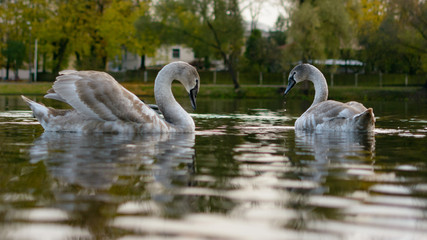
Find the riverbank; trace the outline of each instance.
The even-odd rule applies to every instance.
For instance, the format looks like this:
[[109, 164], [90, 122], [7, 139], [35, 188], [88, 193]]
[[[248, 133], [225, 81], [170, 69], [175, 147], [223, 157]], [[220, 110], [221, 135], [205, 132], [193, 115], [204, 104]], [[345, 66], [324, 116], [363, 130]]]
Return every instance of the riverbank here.
[[[427, 90], [420, 87], [359, 87], [338, 86], [329, 88], [329, 99], [344, 101], [351, 100], [361, 101], [382, 100], [400, 100], [404, 101], [410, 99], [414, 100], [418, 99], [423, 100], [427, 100]], [[240, 91], [236, 92], [232, 85], [202, 85], [199, 93], [199, 97], [223, 98], [270, 98], [283, 97], [284, 87], [278, 85], [274, 86], [242, 85]], [[52, 87], [52, 82], [42, 82], [38, 83], [0, 83], [0, 94], [5, 95], [44, 95], [48, 89]], [[121, 83], [125, 88], [139, 96], [153, 96], [153, 84], [129, 83]], [[314, 90], [311, 86], [309, 90], [305, 90], [298, 86], [289, 93], [289, 98], [298, 99], [312, 99], [314, 95]], [[186, 92], [180, 84], [173, 84], [173, 91], [176, 97], [180, 97], [187, 96]]]

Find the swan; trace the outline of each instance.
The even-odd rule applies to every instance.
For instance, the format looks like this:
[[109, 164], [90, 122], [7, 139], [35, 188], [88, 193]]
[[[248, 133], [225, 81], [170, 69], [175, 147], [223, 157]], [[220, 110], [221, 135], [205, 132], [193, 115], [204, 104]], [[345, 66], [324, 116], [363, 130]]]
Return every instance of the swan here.
[[289, 75], [287, 88], [285, 89], [284, 96], [288, 94], [295, 84], [306, 80], [313, 82], [315, 90], [315, 95], [314, 100], [310, 107], [295, 121], [295, 130], [319, 130], [342, 131], [365, 131], [369, 132], [374, 130], [375, 126], [375, 119], [372, 107], [367, 109], [367, 108], [360, 103], [353, 101], [343, 103], [332, 100], [327, 100], [328, 96], [328, 86], [325, 78], [321, 71], [312, 65], [308, 64], [300, 64], [293, 68]]
[[71, 105], [74, 109], [54, 109], [35, 102], [25, 97], [21, 96], [31, 109], [34, 115], [46, 131], [63, 132], [74, 132], [91, 133], [95, 132], [128, 133], [171, 132], [195, 132], [195, 124], [192, 118], [177, 102], [172, 94], [171, 85], [173, 80], [177, 80], [182, 83], [189, 94], [192, 107], [196, 110], [196, 97], [199, 90], [200, 78], [196, 69], [188, 63], [182, 62], [174, 62], [166, 65], [159, 72], [155, 80], [154, 91], [155, 100], [163, 117], [157, 113], [135, 95], [123, 87], [110, 75], [104, 72], [92, 71], [79, 71], [69, 70], [61, 71], [53, 85], [44, 97], [61, 101]]

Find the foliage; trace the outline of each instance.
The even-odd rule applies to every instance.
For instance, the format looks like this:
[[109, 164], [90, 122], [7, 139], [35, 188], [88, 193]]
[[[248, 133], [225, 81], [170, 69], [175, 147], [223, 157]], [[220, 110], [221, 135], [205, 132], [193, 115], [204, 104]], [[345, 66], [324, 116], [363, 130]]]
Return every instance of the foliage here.
[[105, 69], [107, 61], [121, 55], [123, 49], [136, 52], [140, 51], [145, 43], [136, 37], [136, 31], [134, 27], [134, 23], [138, 17], [144, 14], [148, 9], [149, 1], [134, 1], [130, 0], [122, 1], [115, 0], [95, 1], [78, 0], [74, 1], [60, 1], [36, 0], [34, 1], [10, 1], [0, 5], [1, 18], [5, 20], [0, 23], [6, 28], [2, 28], [2, 34], [6, 40], [10, 38], [25, 40], [26, 44], [30, 46], [29, 50], [33, 49], [31, 45], [35, 38], [39, 38], [39, 52], [43, 57], [43, 70], [47, 67], [56, 72], [63, 68], [67, 67], [71, 56], [75, 57], [76, 68]]
[[[148, 52], [152, 54], [154, 51], [151, 44], [154, 43], [150, 37], [155, 33], [143, 33], [149, 35], [144, 38], [141, 33], [138, 33], [134, 25], [140, 16], [144, 16], [148, 9], [148, 3], [144, 2], [140, 2], [134, 3], [134, 1], [122, 1], [114, 0], [102, 14], [99, 28], [100, 34], [106, 42], [106, 50], [109, 59], [113, 60], [116, 56], [121, 61], [123, 53], [129, 51], [131, 52], [144, 54]], [[151, 24], [149, 21], [147, 24]]]
[[280, 46], [286, 43], [286, 36], [284, 32], [279, 31], [269, 32], [267, 37], [262, 36], [262, 30], [254, 29], [251, 34], [246, 41], [246, 47], [244, 55], [246, 61], [242, 69], [246, 71], [265, 72], [277, 72], [282, 70], [280, 63], [282, 56]]
[[237, 62], [241, 52], [240, 50], [243, 45], [243, 32], [244, 34], [243, 24], [237, 0], [177, 0], [173, 1], [165, 0], [160, 0], [156, 10], [160, 20], [169, 31], [168, 38], [178, 43], [183, 43], [193, 48], [197, 57], [219, 57], [223, 60], [231, 75], [236, 89], [240, 88], [237, 80], [236, 69]]
[[291, 23], [288, 34], [289, 38], [293, 40], [293, 44], [287, 50], [288, 61], [292, 62], [300, 60], [304, 62], [316, 59], [335, 58], [339, 57], [340, 49], [347, 47], [351, 44], [351, 33], [352, 31], [350, 19], [344, 2], [340, 0], [326, 0], [324, 1], [303, 1], [292, 10], [290, 19]]
[[6, 58], [6, 65], [8, 68], [10, 67], [14, 68], [15, 72], [15, 79], [19, 79], [17, 74], [20, 67], [22, 67], [26, 53], [25, 48], [25, 44], [19, 41], [12, 40], [8, 40], [6, 48], [2, 51], [2, 53]]
[[[114, 0], [92, 1], [81, 0], [67, 1], [34, 0], [32, 1], [3, 1], [0, 5], [0, 67], [9, 68], [26, 64], [31, 68], [34, 48], [34, 40], [38, 39], [38, 52], [43, 71], [57, 72], [70, 66], [72, 61], [77, 69], [96, 69], [105, 70], [109, 61], [121, 66], [123, 56], [129, 52], [140, 54], [143, 60], [147, 56], [153, 56], [158, 48], [164, 44], [182, 44], [192, 48], [197, 56], [207, 69], [212, 59], [222, 59], [237, 90], [239, 86], [236, 70], [278, 72], [293, 66], [298, 61], [329, 58], [358, 59], [365, 62], [365, 72], [427, 73], [427, 1], [410, 0], [282, 0], [282, 5], [291, 6], [288, 19], [280, 15], [273, 30], [269, 32], [260, 32], [255, 28], [245, 40], [244, 25], [238, 0], [159, 0], [152, 3], [151, 0]], [[251, 8], [252, 20], [256, 21], [262, 1], [257, 0], [246, 4]], [[141, 69], [145, 69], [145, 63], [141, 60]], [[12, 53], [11, 49], [18, 51]]]
[[254, 29], [249, 37], [246, 42], [246, 50], [244, 55], [249, 61], [252, 69], [259, 72], [260, 71], [265, 71], [265, 62], [267, 55], [267, 44], [266, 40], [262, 37], [262, 34], [260, 30], [256, 29]]
[[164, 32], [165, 30], [163, 26], [160, 22], [155, 21], [149, 14], [144, 14], [139, 17], [136, 21], [134, 25], [136, 30], [136, 34], [137, 52], [141, 53], [142, 59], [140, 69], [145, 69], [145, 56], [154, 56], [156, 50], [161, 46], [162, 40], [166, 40]]
[[[397, 73], [407, 73], [414, 74], [418, 72], [427, 70], [427, 5], [425, 1], [407, 0], [394, 0], [388, 2], [383, 13], [381, 21], [377, 19], [371, 20], [370, 19], [363, 21], [366, 25], [375, 26], [370, 29], [359, 32], [359, 40], [364, 49], [360, 52], [363, 59], [367, 64], [367, 70]], [[379, 22], [378, 26], [375, 25]], [[374, 22], [371, 24], [367, 23]]]

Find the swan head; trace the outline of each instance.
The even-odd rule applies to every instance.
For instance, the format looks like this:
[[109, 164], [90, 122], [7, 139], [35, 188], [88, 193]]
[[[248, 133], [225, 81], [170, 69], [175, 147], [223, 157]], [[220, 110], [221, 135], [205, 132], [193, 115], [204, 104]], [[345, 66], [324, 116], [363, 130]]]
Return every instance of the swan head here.
[[298, 65], [292, 69], [289, 75], [287, 88], [286, 89], [283, 95], [287, 95], [291, 89], [296, 85], [294, 84], [307, 80], [311, 80], [311, 76], [313, 71], [313, 68], [316, 69], [315, 67], [309, 64], [302, 64]]
[[[155, 93], [158, 92], [159, 97], [162, 90], [168, 88], [170, 89], [172, 81], [175, 80], [179, 81], [184, 87], [188, 93], [190, 98], [191, 104], [194, 110], [196, 107], [196, 98], [199, 90], [200, 82], [200, 77], [195, 67], [185, 62], [179, 61], [173, 62], [168, 64], [161, 69], [155, 81]], [[158, 101], [157, 96], [155, 101]]]
[[200, 83], [200, 77], [196, 69], [196, 68], [189, 64], [188, 63], [179, 61], [180, 62], [170, 63], [176, 65], [175, 78], [177, 80], [181, 82], [185, 88], [189, 95], [191, 103], [191, 104], [194, 110], [197, 106], [196, 103], [196, 98], [199, 91]]

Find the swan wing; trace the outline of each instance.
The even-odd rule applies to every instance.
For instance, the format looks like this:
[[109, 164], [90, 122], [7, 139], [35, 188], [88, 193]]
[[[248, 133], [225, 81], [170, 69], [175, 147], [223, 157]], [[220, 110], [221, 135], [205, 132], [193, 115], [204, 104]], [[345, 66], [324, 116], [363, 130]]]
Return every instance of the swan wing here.
[[367, 108], [362, 104], [358, 102], [354, 101], [351, 101], [344, 104], [355, 109], [360, 112], [363, 112], [367, 110]]
[[334, 122], [340, 124], [347, 119], [351, 118], [361, 112], [358, 109], [343, 103], [331, 100], [327, 100], [319, 103], [309, 108], [301, 117], [297, 119], [296, 126], [303, 129], [313, 129], [325, 123], [329, 124]]
[[111, 121], [120, 120], [134, 122], [138, 123], [158, 121], [158, 115], [148, 106], [137, 97], [122, 86], [110, 75], [104, 72], [92, 71], [61, 71], [53, 85], [53, 90], [49, 90], [45, 97], [59, 100], [67, 103], [80, 113], [88, 117], [100, 120]]

